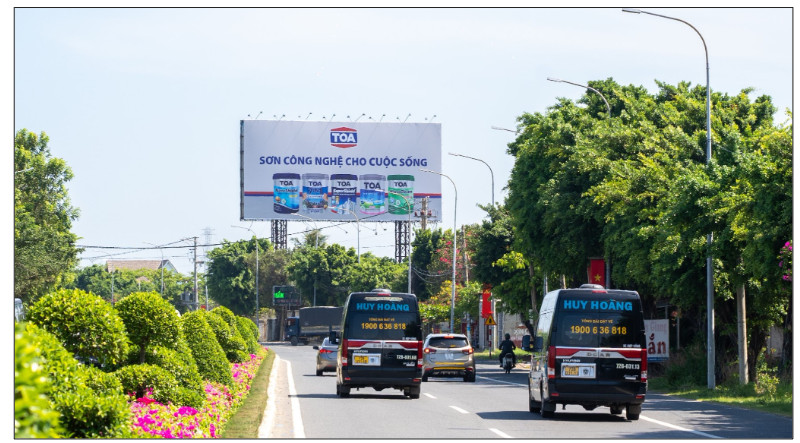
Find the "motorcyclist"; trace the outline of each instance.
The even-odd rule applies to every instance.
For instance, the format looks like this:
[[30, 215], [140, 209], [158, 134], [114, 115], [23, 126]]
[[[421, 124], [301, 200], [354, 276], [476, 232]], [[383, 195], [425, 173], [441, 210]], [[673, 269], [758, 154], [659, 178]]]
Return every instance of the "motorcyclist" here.
[[515, 344], [511, 341], [509, 333], [505, 333], [505, 339], [499, 345], [499, 350], [501, 351], [499, 357], [500, 367], [504, 366], [503, 365], [503, 359], [505, 355], [510, 354], [512, 357], [513, 365], [516, 365], [516, 357], [513, 351], [516, 349]]

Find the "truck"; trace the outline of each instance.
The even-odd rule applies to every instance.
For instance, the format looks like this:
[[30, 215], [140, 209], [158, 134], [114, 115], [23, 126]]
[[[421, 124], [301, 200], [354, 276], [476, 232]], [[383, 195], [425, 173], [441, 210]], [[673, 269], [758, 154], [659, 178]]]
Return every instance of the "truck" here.
[[331, 331], [340, 332], [343, 311], [343, 307], [325, 306], [300, 308], [297, 317], [289, 317], [286, 319], [285, 336], [285, 340], [289, 340], [294, 347], [299, 343], [308, 344], [310, 339], [321, 339], [329, 335]]

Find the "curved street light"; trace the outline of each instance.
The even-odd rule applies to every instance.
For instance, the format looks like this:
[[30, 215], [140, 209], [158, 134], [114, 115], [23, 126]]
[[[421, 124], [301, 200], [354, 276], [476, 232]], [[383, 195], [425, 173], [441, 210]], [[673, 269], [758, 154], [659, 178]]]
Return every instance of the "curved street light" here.
[[481, 159], [461, 154], [457, 153], [449, 152], [448, 154], [450, 155], [462, 157], [474, 160], [481, 162], [486, 165], [490, 172], [491, 178], [491, 202], [493, 208], [495, 204], [494, 193], [494, 177], [492, 168], [490, 167], [488, 163]]
[[598, 94], [602, 98], [605, 103], [607, 110], [607, 118], [609, 118], [611, 113], [610, 106], [608, 102], [601, 92], [587, 85], [583, 85], [565, 80], [548, 77], [547, 78], [548, 81], [557, 82], [561, 82], [570, 84], [588, 89]]
[[451, 333], [454, 332], [454, 310], [455, 300], [456, 268], [457, 231], [456, 215], [457, 209], [457, 189], [453, 180], [448, 176], [439, 172], [426, 169], [420, 169], [420, 171], [439, 175], [448, 179], [454, 187], [455, 194], [454, 203], [454, 224], [453, 233], [454, 237], [453, 242], [453, 253], [451, 291], [451, 302], [450, 325], [450, 329]]
[[[708, 252], [706, 264], [707, 270], [707, 365], [707, 386], [710, 390], [715, 388], [715, 353], [714, 330], [714, 303], [713, 296], [714, 292], [713, 273], [713, 266], [711, 253], [711, 249], [713, 241], [713, 232], [707, 235], [707, 244]], [[707, 132], [706, 155], [706, 165], [710, 165], [712, 153], [711, 148], [710, 107], [710, 75], [708, 51], [706, 43], [701, 33], [692, 25], [684, 20], [637, 9], [625, 8], [621, 11], [630, 13], [651, 15], [680, 22], [692, 28], [700, 37], [704, 47], [706, 63], [706, 124]]]

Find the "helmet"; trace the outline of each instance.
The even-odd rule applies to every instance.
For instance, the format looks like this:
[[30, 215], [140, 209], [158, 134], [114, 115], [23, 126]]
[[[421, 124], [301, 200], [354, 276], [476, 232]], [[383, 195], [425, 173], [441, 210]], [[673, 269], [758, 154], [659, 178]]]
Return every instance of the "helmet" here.
[[510, 338], [510, 334], [508, 333], [505, 334], [505, 339], [509, 340]]

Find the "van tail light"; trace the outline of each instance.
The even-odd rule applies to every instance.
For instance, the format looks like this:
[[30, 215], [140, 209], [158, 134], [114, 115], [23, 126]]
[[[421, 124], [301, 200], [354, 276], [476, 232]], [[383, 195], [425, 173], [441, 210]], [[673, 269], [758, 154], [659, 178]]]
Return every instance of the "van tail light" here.
[[556, 350], [555, 346], [549, 346], [547, 356], [547, 375], [549, 379], [555, 378], [556, 354]]
[[641, 353], [641, 362], [640, 364], [641, 372], [640, 379], [641, 377], [641, 382], [646, 382], [647, 380], [647, 350], [646, 348], [642, 348]]
[[422, 341], [418, 341], [417, 344], [418, 353], [417, 358], [417, 368], [421, 370], [423, 366], [423, 345]]
[[468, 347], [470, 348], [464, 349], [463, 348], [462, 353], [468, 355], [472, 354], [474, 353], [474, 349], [472, 347]]
[[342, 366], [347, 366], [348, 364], [348, 340], [346, 339], [342, 339], [341, 354], [341, 362]]

